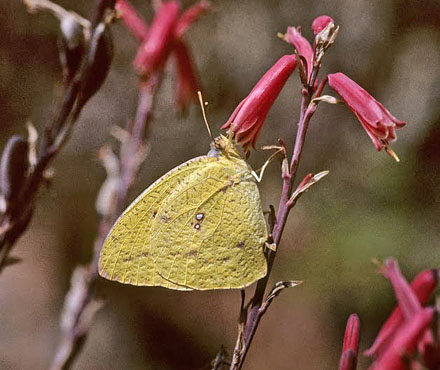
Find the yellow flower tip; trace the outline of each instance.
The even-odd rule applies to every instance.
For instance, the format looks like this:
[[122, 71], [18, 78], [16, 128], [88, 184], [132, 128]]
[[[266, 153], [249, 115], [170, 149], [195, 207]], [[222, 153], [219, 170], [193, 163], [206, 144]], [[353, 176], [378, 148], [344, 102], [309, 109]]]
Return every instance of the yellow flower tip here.
[[374, 257], [371, 259], [371, 263], [374, 265], [380, 270], [383, 268], [384, 264], [379, 258], [375, 257]]
[[284, 34], [280, 32], [278, 32], [277, 35], [278, 38], [283, 41], [287, 41], [286, 40], [285, 34]]
[[400, 160], [396, 153], [387, 145], [385, 145], [385, 150], [387, 154], [393, 158], [396, 162], [400, 162]]

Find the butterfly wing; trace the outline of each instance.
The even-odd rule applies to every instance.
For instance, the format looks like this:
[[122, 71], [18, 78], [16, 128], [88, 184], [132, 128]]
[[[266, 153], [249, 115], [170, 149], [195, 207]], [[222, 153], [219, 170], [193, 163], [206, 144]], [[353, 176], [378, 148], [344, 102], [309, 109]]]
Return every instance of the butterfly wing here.
[[201, 156], [190, 160], [182, 164], [165, 174], [142, 193], [124, 212], [116, 222], [106, 239], [100, 254], [99, 265], [99, 274], [108, 279], [135, 285], [155, 285], [156, 275], [153, 261], [151, 257], [150, 234], [152, 225], [161, 204], [185, 178], [214, 162], [218, 162], [218, 158], [205, 156]]
[[187, 177], [161, 205], [152, 226], [150, 244], [153, 263], [159, 277], [155, 284], [170, 288], [183, 290], [190, 289], [206, 290], [215, 289], [242, 288], [249, 285], [266, 274], [267, 267], [262, 247], [268, 236], [258, 188], [249, 166], [242, 159], [230, 159], [222, 154], [218, 162], [214, 162]]

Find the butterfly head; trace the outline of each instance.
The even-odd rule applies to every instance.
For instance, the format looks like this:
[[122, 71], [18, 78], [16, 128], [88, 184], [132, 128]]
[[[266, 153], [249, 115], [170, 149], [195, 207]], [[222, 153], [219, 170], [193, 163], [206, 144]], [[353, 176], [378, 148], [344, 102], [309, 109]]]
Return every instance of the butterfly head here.
[[222, 154], [231, 157], [242, 159], [242, 157], [238, 151], [234, 146], [230, 137], [227, 137], [223, 135], [221, 135], [213, 139], [211, 145], [211, 149], [208, 154], [209, 156], [213, 156], [217, 157]]

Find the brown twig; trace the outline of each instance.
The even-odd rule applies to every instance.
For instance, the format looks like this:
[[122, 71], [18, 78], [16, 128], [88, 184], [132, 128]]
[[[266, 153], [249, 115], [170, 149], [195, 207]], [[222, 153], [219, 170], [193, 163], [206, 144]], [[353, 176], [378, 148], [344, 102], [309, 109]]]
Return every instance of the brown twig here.
[[139, 90], [139, 97], [136, 115], [133, 124], [129, 124], [121, 143], [118, 165], [117, 185], [113, 192], [106, 195], [106, 212], [102, 214], [97, 236], [94, 243], [93, 257], [87, 268], [78, 267], [73, 274], [69, 293], [67, 294], [61, 320], [62, 337], [50, 368], [52, 370], [67, 370], [80, 352], [85, 341], [93, 320], [94, 315], [101, 305], [95, 294], [98, 275], [98, 261], [101, 248], [113, 224], [126, 205], [127, 195], [134, 182], [139, 167], [146, 155], [146, 147], [145, 134], [150, 120], [155, 97], [160, 83], [161, 75], [157, 73], [150, 76], [147, 81], [142, 83]]
[[[98, 90], [105, 78], [111, 61], [111, 39], [106, 44], [110, 53], [104, 56], [95, 52], [97, 43], [103, 40], [102, 35], [109, 20], [107, 12], [102, 11], [94, 24], [87, 52], [83, 55], [83, 61], [75, 76], [68, 84], [65, 90], [62, 104], [53, 121], [46, 125], [45, 134], [41, 140], [38, 156], [30, 168], [18, 192], [18, 196], [8, 203], [4, 212], [0, 217], [0, 273], [7, 264], [9, 254], [16, 242], [26, 229], [31, 219], [37, 194], [41, 186], [46, 182], [45, 173], [52, 160], [60, 151], [68, 139], [83, 107], [89, 98]], [[58, 17], [62, 17], [66, 14], [72, 16], [73, 12], [61, 11], [59, 6], [48, 1], [32, 1], [28, 0], [25, 5], [37, 7], [33, 9], [55, 11]], [[112, 9], [115, 1], [102, 0], [98, 1], [98, 9]], [[91, 76], [90, 72], [97, 68], [96, 62], [100, 62], [99, 68], [101, 72], [100, 76]], [[5, 161], [12, 160], [5, 157]]]

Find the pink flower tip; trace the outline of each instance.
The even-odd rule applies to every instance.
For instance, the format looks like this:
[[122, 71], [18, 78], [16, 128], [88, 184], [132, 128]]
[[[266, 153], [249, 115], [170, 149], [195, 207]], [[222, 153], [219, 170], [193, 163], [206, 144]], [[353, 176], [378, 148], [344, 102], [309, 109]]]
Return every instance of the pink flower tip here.
[[269, 111], [289, 77], [292, 73], [296, 66], [296, 57], [293, 55], [285, 55], [278, 60], [263, 76], [254, 87], [246, 98], [242, 100], [222, 128], [232, 130], [237, 143], [240, 144], [247, 155], [251, 146], [255, 148], [255, 143]]
[[179, 18], [180, 8], [178, 1], [169, 1], [162, 3], [155, 16], [148, 34], [148, 36], [140, 47], [134, 62], [135, 67], [140, 74], [144, 76], [148, 75], [152, 72], [162, 68], [166, 61], [174, 39], [175, 26]]
[[173, 50], [176, 58], [177, 70], [177, 93], [176, 100], [178, 111], [181, 113], [185, 113], [188, 107], [193, 101], [197, 99], [197, 92], [199, 89], [198, 79], [190, 53], [186, 45], [182, 40], [177, 40]]
[[177, 39], [181, 38], [188, 29], [200, 16], [203, 13], [211, 10], [211, 3], [205, 0], [201, 0], [201, 1], [195, 4], [185, 11], [180, 18], [176, 26], [175, 35]]
[[117, 0], [115, 8], [118, 15], [122, 20], [125, 26], [139, 41], [143, 41], [147, 37], [148, 33], [148, 27], [146, 23], [142, 17], [138, 13], [128, 0]]
[[416, 313], [421, 309], [421, 305], [416, 295], [411, 287], [405, 278], [401, 273], [397, 261], [390, 258], [386, 260], [382, 270], [383, 275], [390, 281], [392, 285], [401, 310], [405, 319], [405, 320], [409, 320]]
[[334, 20], [330, 17], [326, 15], [321, 15], [314, 19], [313, 23], [312, 24], [312, 30], [314, 34], [315, 35], [316, 35], [322, 31], [329, 23], [334, 23]]
[[301, 29], [298, 25], [298, 27], [288, 27], [286, 33], [283, 37], [285, 41], [291, 44], [296, 50], [299, 55], [304, 58], [306, 63], [305, 67], [307, 68], [307, 78], [309, 78], [312, 71], [313, 65], [313, 50], [311, 45], [307, 39], [302, 36]]
[[397, 155], [393, 152], [389, 146], [389, 142], [396, 141], [396, 129], [405, 126], [406, 122], [397, 119], [379, 102], [360, 86], [344, 74], [338, 73], [328, 75], [328, 80], [329, 84], [342, 98], [356, 116], [379, 152], [383, 147], [388, 154], [398, 161]]

